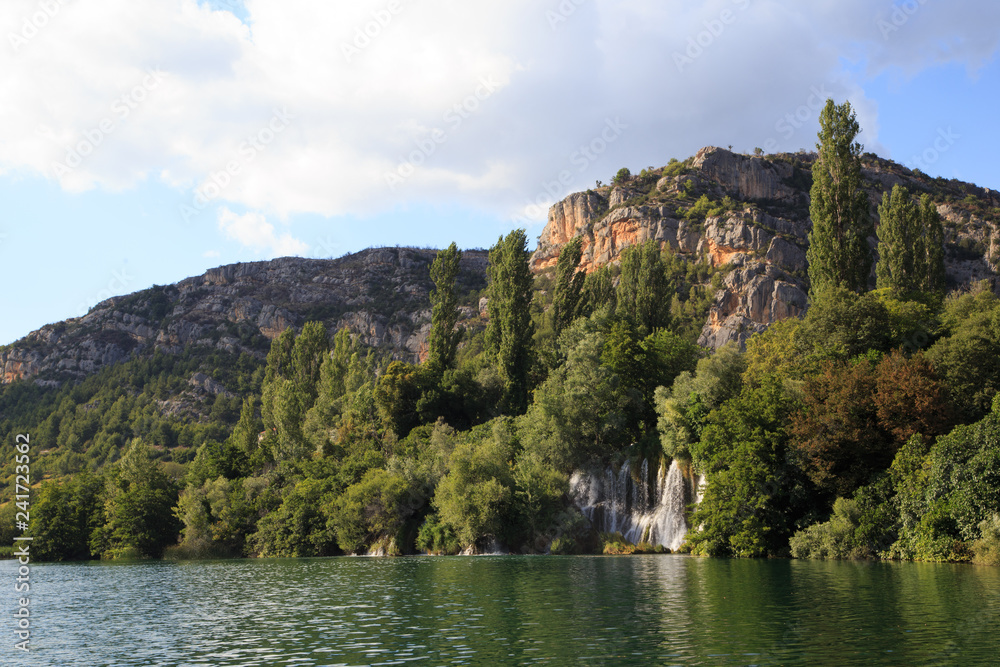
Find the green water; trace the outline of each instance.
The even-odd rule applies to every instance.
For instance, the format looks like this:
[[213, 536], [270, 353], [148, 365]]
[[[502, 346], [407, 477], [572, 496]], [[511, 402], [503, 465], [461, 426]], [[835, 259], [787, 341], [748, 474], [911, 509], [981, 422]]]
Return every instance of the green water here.
[[[376, 559], [358, 558], [171, 563], [34, 565], [32, 571], [33, 649], [29, 657], [13, 650], [12, 631], [4, 632], [3, 664], [50, 665], [209, 665], [513, 664], [891, 665], [1000, 665], [1000, 569], [963, 566], [692, 559], [680, 556], [635, 557], [477, 557]], [[15, 579], [13, 563], [0, 564], [0, 578]], [[14, 629], [8, 612], [5, 628]], [[4, 601], [11, 610], [13, 592]]]

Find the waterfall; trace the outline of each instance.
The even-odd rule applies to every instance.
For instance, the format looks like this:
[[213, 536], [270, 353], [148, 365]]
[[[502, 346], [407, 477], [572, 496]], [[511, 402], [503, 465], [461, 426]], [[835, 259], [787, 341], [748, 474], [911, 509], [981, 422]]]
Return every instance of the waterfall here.
[[610, 466], [601, 474], [576, 471], [570, 479], [571, 493], [574, 502], [600, 532], [619, 532], [628, 542], [639, 543], [643, 540], [675, 550], [681, 546], [688, 528], [685, 518], [686, 497], [694, 497], [700, 489], [699, 480], [694, 480], [690, 490], [679, 464], [674, 459], [667, 468], [660, 466], [654, 480], [650, 481], [648, 460], [642, 460], [637, 481], [632, 477], [630, 463], [626, 462], [617, 472]]

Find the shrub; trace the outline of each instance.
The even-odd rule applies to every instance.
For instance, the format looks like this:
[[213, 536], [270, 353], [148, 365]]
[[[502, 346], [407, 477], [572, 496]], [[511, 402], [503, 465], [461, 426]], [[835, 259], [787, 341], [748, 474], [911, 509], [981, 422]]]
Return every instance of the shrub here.
[[1000, 566], [1000, 514], [994, 514], [979, 524], [982, 537], [973, 543], [972, 550], [974, 555], [973, 560], [976, 564]]

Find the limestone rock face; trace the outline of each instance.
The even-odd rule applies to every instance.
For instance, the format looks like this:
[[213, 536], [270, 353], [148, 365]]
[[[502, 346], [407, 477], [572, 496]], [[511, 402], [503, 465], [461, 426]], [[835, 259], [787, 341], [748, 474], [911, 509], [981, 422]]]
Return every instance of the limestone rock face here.
[[558, 259], [559, 248], [575, 236], [590, 223], [597, 219], [606, 208], [606, 200], [599, 195], [591, 193], [575, 193], [550, 208], [547, 224], [538, 242], [538, 249], [543, 251], [534, 253], [530, 267], [535, 272], [554, 267]]
[[[582, 269], [588, 272], [619, 261], [624, 248], [652, 240], [695, 261], [704, 257], [725, 272], [722, 289], [718, 290], [698, 342], [714, 350], [731, 341], [742, 345], [752, 335], [783, 319], [803, 316], [808, 306], [808, 294], [809, 191], [815, 154], [801, 153], [759, 157], [739, 154], [709, 146], [690, 159], [621, 184], [573, 195], [554, 206], [530, 264], [537, 273], [555, 266], [561, 246], [578, 235], [582, 240]], [[914, 193], [930, 192], [953, 203], [936, 202], [946, 224], [946, 268], [952, 287], [984, 278], [1000, 289], [1000, 193], [955, 181], [942, 183], [881, 158], [865, 155], [863, 171], [875, 220], [881, 193], [901, 184]], [[708, 197], [713, 207], [708, 216], [689, 214], [697, 198]], [[624, 202], [646, 194], [644, 206], [627, 206]], [[964, 199], [971, 193], [977, 202], [974, 206]], [[868, 239], [875, 248], [876, 238]]]
[[713, 180], [739, 201], [788, 200], [795, 198], [798, 193], [791, 187], [784, 184], [784, 179], [791, 177], [792, 167], [782, 162], [772, 162], [759, 157], [752, 157], [736, 154], [726, 150], [714, 147], [705, 147], [695, 155], [692, 166], [701, 172], [703, 177]]
[[[437, 251], [405, 248], [371, 249], [335, 260], [288, 258], [219, 267], [171, 286], [159, 287], [101, 302], [84, 316], [45, 327], [0, 350], [0, 368], [3, 384], [26, 378], [48, 386], [79, 379], [106, 366], [157, 350], [177, 354], [192, 346], [264, 358], [270, 342], [288, 327], [300, 328], [308, 320], [323, 321], [331, 335], [346, 326], [367, 344], [389, 350], [395, 358], [417, 362], [425, 353], [430, 320], [429, 293], [433, 286], [428, 271]], [[486, 252], [465, 251], [458, 280], [460, 292], [485, 288]], [[213, 394], [227, 391], [209, 377], [192, 377], [192, 387]], [[472, 309], [466, 311], [472, 327], [482, 318]]]

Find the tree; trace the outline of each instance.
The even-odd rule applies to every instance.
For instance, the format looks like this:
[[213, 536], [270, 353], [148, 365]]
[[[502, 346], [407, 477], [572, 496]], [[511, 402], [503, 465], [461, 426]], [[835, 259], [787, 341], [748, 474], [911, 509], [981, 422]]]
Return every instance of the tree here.
[[617, 185], [625, 183], [631, 178], [631, 171], [626, 167], [622, 167], [624, 168], [620, 168], [614, 177], [612, 182]]
[[920, 354], [908, 359], [898, 351], [883, 357], [876, 365], [865, 359], [852, 363], [827, 363], [821, 374], [808, 380], [804, 386], [803, 410], [791, 427], [807, 473], [819, 488], [843, 497], [848, 497], [888, 468], [900, 447], [913, 435], [920, 434], [926, 439], [946, 432], [952, 423], [952, 413], [945, 389], [937, 379], [932, 366]]
[[850, 102], [838, 105], [829, 99], [820, 116], [821, 129], [819, 133], [818, 158], [812, 169], [813, 179], [810, 208], [812, 223], [807, 254], [812, 295], [817, 295], [831, 287], [841, 287], [858, 293], [866, 291], [872, 262], [868, 238], [875, 234], [869, 212], [868, 196], [863, 185], [860, 156], [864, 146], [854, 141], [860, 129]]
[[[93, 531], [104, 522], [100, 494], [104, 480], [85, 472], [65, 482], [45, 482], [31, 507], [31, 533], [35, 540], [32, 546], [32, 554], [41, 561], [87, 560], [94, 556], [90, 548], [90, 538]], [[7, 506], [14, 510], [14, 502]], [[12, 515], [10, 525], [14, 525]]]
[[879, 241], [878, 248], [879, 259], [876, 268], [877, 289], [887, 288], [896, 292], [907, 293], [919, 290], [926, 281], [926, 254], [923, 231], [921, 227], [922, 217], [907, 188], [897, 185], [890, 192], [885, 192], [878, 210], [880, 222], [877, 231]]
[[164, 474], [150, 458], [148, 446], [134, 438], [119, 461], [109, 470], [103, 496], [104, 525], [93, 532], [90, 549], [104, 558], [159, 558], [166, 546], [176, 542], [181, 525], [173, 510], [178, 500], [178, 490], [174, 482]]
[[643, 244], [630, 247], [623, 251], [621, 261], [621, 276], [617, 291], [617, 315], [631, 322], [643, 337], [669, 324], [670, 287], [660, 254], [659, 244], [654, 240], [650, 240]]
[[581, 314], [590, 315], [605, 306], [609, 307], [611, 312], [615, 311], [617, 305], [614, 281], [610, 265], [604, 265], [586, 276], [581, 297]]
[[362, 553], [375, 544], [381, 544], [387, 553], [401, 554], [405, 545], [397, 544], [397, 535], [405, 520], [415, 509], [406, 502], [409, 490], [406, 479], [382, 469], [372, 469], [367, 472], [361, 481], [348, 487], [332, 505], [332, 510], [328, 525], [334, 530], [339, 548], [347, 553]]
[[580, 313], [581, 297], [586, 275], [583, 271], [577, 271], [582, 254], [582, 237], [576, 237], [564, 245], [560, 252], [556, 269], [556, 280], [553, 299], [553, 328], [556, 338]]
[[516, 444], [511, 418], [501, 417], [472, 431], [465, 442], [460, 443], [452, 453], [449, 472], [443, 477], [437, 487], [433, 502], [442, 522], [450, 526], [463, 547], [473, 546], [481, 539], [491, 537], [503, 540], [510, 532], [508, 519], [512, 509], [515, 483], [510, 462], [514, 459]]
[[710, 415], [699, 442], [692, 444], [692, 454], [709, 478], [704, 497], [695, 511], [691, 524], [700, 527], [687, 534], [695, 553], [718, 556], [756, 557], [781, 554], [787, 547], [788, 541], [804, 511], [804, 499], [808, 497], [799, 470], [791, 463], [786, 428], [793, 405], [776, 379], [771, 378], [758, 387], [745, 387], [741, 395], [728, 401]]
[[296, 337], [291, 356], [292, 366], [291, 373], [287, 376], [294, 382], [303, 402], [305, 410], [311, 407], [316, 398], [321, 366], [329, 351], [329, 338], [325, 327], [321, 322], [310, 321], [305, 324], [300, 334]]
[[928, 194], [924, 194], [921, 198], [920, 209], [920, 218], [924, 236], [924, 248], [926, 254], [924, 260], [925, 273], [922, 277], [923, 281], [922, 290], [929, 292], [940, 292], [944, 290], [946, 279], [944, 260], [944, 235], [941, 217]]
[[459, 314], [456, 290], [456, 279], [460, 268], [461, 254], [455, 243], [451, 243], [447, 249], [439, 251], [430, 269], [430, 274], [436, 288], [430, 292], [430, 298], [432, 305], [432, 318], [431, 329], [428, 340], [429, 348], [427, 364], [438, 373], [453, 367], [456, 350], [465, 330], [455, 329]]
[[533, 278], [528, 266], [527, 240], [524, 230], [517, 229], [500, 239], [489, 251], [488, 280], [488, 323], [485, 333], [485, 345], [487, 353], [493, 361], [504, 388], [503, 409], [509, 413], [523, 413], [528, 403], [528, 376], [531, 365], [532, 351], [531, 345], [534, 328], [530, 311], [533, 289]]
[[581, 318], [566, 330], [561, 340], [565, 359], [534, 392], [534, 401], [521, 421], [522, 436], [526, 450], [557, 469], [567, 472], [607, 457], [614, 451], [628, 444], [634, 434], [628, 429], [629, 415], [635, 412], [635, 401], [629, 397], [637, 392], [624, 392], [616, 371], [601, 361], [605, 354], [615, 354], [605, 343], [605, 336], [598, 331], [591, 319]]

